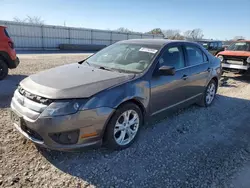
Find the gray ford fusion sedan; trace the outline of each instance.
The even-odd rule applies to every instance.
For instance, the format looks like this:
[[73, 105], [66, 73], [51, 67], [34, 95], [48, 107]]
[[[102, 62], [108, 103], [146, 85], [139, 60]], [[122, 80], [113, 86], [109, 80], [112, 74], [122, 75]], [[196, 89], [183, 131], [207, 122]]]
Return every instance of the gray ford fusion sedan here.
[[220, 60], [213, 56], [197, 43], [182, 41], [174, 41], [162, 39], [139, 39], [122, 41], [109, 46], [83, 61], [54, 68], [32, 75], [23, 80], [15, 92], [11, 104], [11, 119], [15, 127], [26, 137], [38, 145], [57, 150], [69, 150], [89, 146], [104, 144], [111, 149], [123, 149], [131, 145], [137, 137], [140, 129], [147, 119], [158, 113], [196, 103], [206, 107], [212, 104], [215, 97], [221, 73], [221, 67]]

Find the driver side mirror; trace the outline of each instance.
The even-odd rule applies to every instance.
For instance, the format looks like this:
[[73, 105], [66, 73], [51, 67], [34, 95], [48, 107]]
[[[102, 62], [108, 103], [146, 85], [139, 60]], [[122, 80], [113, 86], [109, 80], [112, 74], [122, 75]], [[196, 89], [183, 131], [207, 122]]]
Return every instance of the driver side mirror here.
[[162, 75], [167, 75], [165, 76], [170, 75], [175, 75], [175, 68], [171, 66], [161, 66], [159, 69], [159, 73]]

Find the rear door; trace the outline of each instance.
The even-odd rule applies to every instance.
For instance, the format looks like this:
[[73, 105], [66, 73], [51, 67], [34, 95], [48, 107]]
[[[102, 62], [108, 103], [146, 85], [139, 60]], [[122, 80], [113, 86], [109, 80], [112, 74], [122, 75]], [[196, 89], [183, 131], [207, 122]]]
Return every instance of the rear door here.
[[187, 70], [188, 68], [189, 81], [189, 85], [188, 83], [189, 88], [186, 91], [187, 98], [191, 98], [195, 96], [198, 96], [204, 92], [209, 75], [211, 70], [209, 60], [207, 56], [199, 46], [194, 44], [185, 44], [184, 47], [185, 54], [187, 61], [188, 65]]

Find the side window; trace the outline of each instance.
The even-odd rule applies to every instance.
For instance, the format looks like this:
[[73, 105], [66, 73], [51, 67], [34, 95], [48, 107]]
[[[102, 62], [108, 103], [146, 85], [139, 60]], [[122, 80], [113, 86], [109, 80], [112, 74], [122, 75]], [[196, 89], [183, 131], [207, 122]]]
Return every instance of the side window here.
[[203, 54], [203, 58], [204, 62], [208, 62], [209, 60], [206, 54], [204, 52]]
[[221, 48], [222, 48], [222, 42], [218, 42], [218, 47]]
[[214, 44], [214, 49], [217, 49], [218, 47], [218, 43], [216, 41]]
[[209, 46], [211, 48], [209, 49], [214, 49], [214, 44], [211, 42]]
[[183, 51], [181, 46], [178, 46], [174, 47], [170, 47], [166, 49], [162, 55], [159, 60], [159, 65], [162, 66], [171, 66], [175, 67], [176, 70], [180, 69], [185, 67], [184, 57], [183, 55]]
[[186, 48], [189, 64], [189, 66], [191, 66], [201, 64], [204, 62], [204, 58], [203, 60], [205, 54], [197, 47], [195, 46], [188, 46], [188, 45], [184, 48]]
[[5, 35], [9, 38], [10, 38], [10, 37], [8, 33], [6, 27], [4, 30]]

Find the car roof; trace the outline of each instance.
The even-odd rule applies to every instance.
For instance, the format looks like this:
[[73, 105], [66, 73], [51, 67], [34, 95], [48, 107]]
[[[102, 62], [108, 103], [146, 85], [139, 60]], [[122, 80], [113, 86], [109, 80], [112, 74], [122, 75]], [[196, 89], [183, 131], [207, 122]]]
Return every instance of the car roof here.
[[6, 26], [2, 25], [0, 25], [0, 29], [1, 27], [4, 28], [8, 28]]
[[156, 46], [161, 47], [166, 45], [167, 44], [175, 42], [182, 43], [190, 44], [190, 43], [198, 45], [197, 44], [196, 42], [185, 41], [183, 40], [177, 40], [161, 39], [131, 39], [127, 40], [120, 41], [117, 43], [124, 43], [131, 44], [131, 43], [135, 44], [139, 44], [151, 46], [152, 44], [152, 46]]
[[231, 41], [234, 42], [250, 42], [250, 40], [234, 40], [236, 41]]

